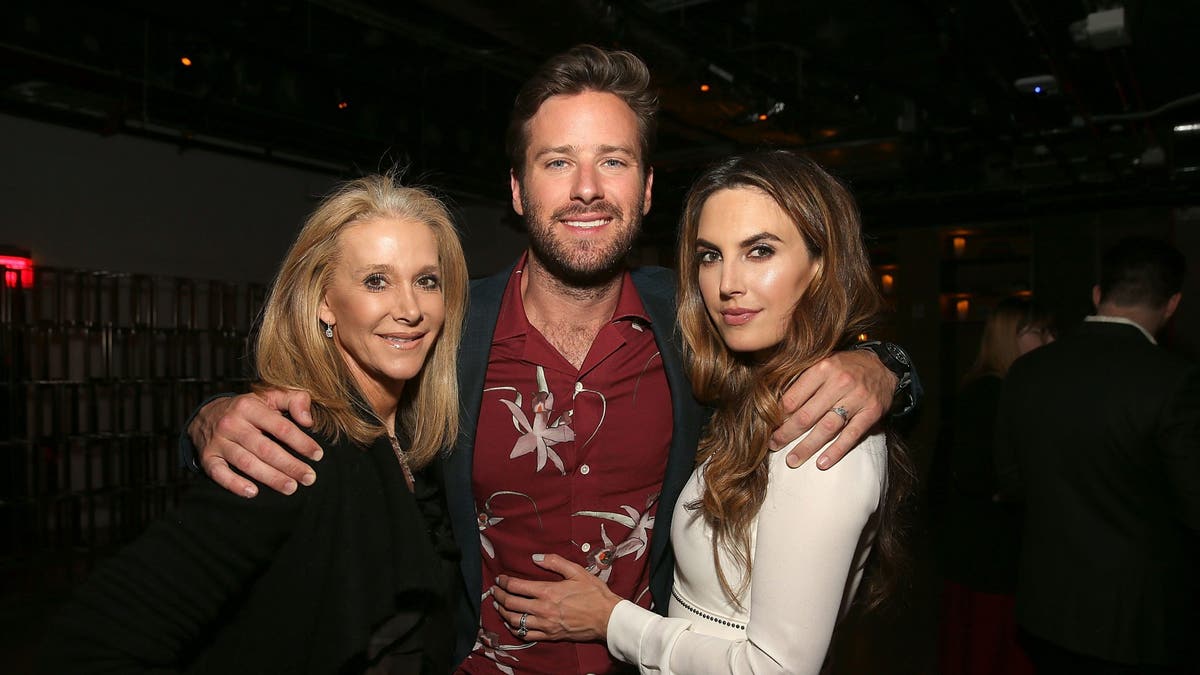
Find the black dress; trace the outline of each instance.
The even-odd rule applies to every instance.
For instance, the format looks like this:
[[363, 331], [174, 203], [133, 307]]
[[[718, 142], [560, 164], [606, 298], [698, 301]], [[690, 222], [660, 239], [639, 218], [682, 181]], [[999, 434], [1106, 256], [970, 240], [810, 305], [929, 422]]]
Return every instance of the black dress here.
[[996, 416], [1003, 380], [995, 375], [983, 375], [968, 382], [960, 392], [952, 421], [953, 436], [948, 448], [948, 482], [945, 508], [942, 517], [942, 556], [944, 577], [977, 591], [1012, 595], [1015, 591], [1017, 567], [1021, 543], [1021, 513], [1018, 507], [995, 498], [1000, 491], [996, 474], [994, 454]]
[[141, 538], [99, 568], [51, 625], [40, 659], [41, 670], [58, 673], [139, 672], [287, 673], [349, 673], [354, 672], [449, 673], [453, 638], [449, 596], [457, 580], [457, 551], [450, 536], [441, 487], [440, 466], [436, 462], [417, 475], [417, 494], [411, 493], [389, 442], [384, 436], [367, 448], [318, 438], [325, 451], [315, 484], [289, 497], [264, 488], [254, 500], [233, 495], [206, 479], [194, 484], [178, 509], [151, 526]]

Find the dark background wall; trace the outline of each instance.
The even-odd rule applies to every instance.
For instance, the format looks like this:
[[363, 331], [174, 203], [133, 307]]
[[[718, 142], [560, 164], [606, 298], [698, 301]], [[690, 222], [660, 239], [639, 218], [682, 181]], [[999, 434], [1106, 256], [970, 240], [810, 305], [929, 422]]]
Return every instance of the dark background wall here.
[[[319, 199], [337, 180], [328, 174], [124, 135], [102, 135], [0, 114], [0, 243], [29, 249], [38, 265], [243, 282], [269, 283], [291, 240]], [[508, 263], [523, 246], [523, 236], [502, 222], [507, 204], [462, 203], [450, 197], [475, 276], [489, 273]], [[507, 175], [497, 175], [497, 184], [507, 184]]]

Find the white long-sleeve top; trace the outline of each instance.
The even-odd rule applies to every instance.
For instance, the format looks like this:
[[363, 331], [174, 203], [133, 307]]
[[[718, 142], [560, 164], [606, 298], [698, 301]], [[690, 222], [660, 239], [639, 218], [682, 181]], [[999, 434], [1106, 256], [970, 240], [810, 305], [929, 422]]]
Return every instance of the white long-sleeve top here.
[[[760, 673], [819, 673], [836, 623], [853, 597], [874, 538], [876, 514], [887, 482], [887, 449], [883, 434], [872, 435], [826, 472], [816, 469], [815, 458], [792, 470], [784, 463], [789, 447], [769, 455], [770, 475], [766, 497], [751, 531], [752, 561], [751, 582], [739, 606], [726, 598], [718, 580], [711, 547], [711, 531], [699, 511], [686, 508], [701, 495], [702, 477], [699, 469], [693, 473], [675, 506], [670, 537], [676, 560], [672, 598], [666, 618], [624, 600], [612, 612], [607, 629], [609, 651], [618, 659], [638, 666], [642, 673], [689, 675]], [[722, 568], [736, 589], [741, 569], [722, 552]]]

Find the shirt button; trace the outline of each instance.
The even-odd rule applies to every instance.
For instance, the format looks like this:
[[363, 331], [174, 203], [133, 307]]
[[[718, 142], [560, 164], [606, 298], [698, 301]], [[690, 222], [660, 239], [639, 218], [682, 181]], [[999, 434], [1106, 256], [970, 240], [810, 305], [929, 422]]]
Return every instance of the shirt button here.
[[581, 465], [579, 470], [582, 475], [587, 475], [590, 473], [590, 469], [589, 465], [585, 464], [584, 464], [582, 465]]
[[581, 547], [582, 552], [586, 553], [590, 551], [591, 548], [590, 543], [585, 542]]

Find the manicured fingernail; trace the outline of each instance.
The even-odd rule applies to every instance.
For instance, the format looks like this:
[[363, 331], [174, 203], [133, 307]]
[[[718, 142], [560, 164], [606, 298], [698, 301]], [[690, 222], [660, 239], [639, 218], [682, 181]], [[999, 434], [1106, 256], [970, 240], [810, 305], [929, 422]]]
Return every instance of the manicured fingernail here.
[[288, 495], [293, 494], [298, 488], [297, 483], [292, 480], [288, 480], [283, 486], [283, 494]]
[[823, 470], [830, 467], [832, 463], [828, 456], [823, 455], [818, 459], [817, 464], [818, 468]]
[[243, 490], [243, 495], [247, 498], [251, 498], [256, 496], [258, 492], [257, 488], [252, 485], [247, 485]]
[[499, 611], [499, 606], [498, 602], [494, 601], [492, 603], [493, 608], [498, 611]]
[[320, 461], [323, 457], [323, 449], [318, 449], [312, 456], [313, 461]]
[[316, 478], [315, 473], [309, 472], [303, 475], [300, 480], [301, 483], [306, 486], [311, 486], [315, 482]]
[[794, 468], [798, 467], [800, 463], [799, 458], [796, 454], [789, 453], [786, 458], [786, 462], [789, 468]]
[[543, 562], [545, 559], [545, 554], [538, 553], [532, 555], [533, 561], [538, 562]]

